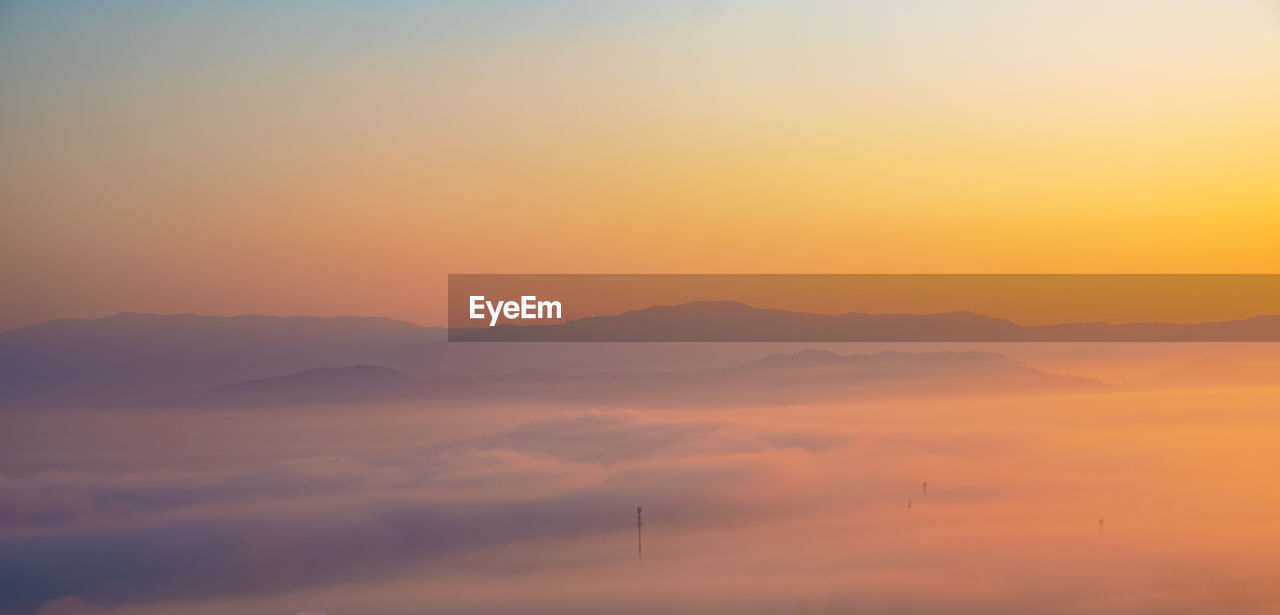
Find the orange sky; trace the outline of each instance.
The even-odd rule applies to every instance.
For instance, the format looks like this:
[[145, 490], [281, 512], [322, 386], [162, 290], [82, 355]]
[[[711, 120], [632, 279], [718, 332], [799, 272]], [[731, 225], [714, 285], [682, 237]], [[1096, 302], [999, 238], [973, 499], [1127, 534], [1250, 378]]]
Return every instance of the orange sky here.
[[1275, 273], [1280, 260], [1280, 9], [1265, 1], [1029, 3], [991, 0], [964, 5], [924, 0], [906, 3], [650, 3], [532, 7], [520, 3], [332, 5], [311, 9], [232, 2], [194, 8], [147, 2], [69, 11], [20, 1], [0, 9], [0, 138], [0, 330], [65, 316], [96, 317], [120, 311], [380, 315], [442, 325], [447, 273], [505, 272], [986, 273]]

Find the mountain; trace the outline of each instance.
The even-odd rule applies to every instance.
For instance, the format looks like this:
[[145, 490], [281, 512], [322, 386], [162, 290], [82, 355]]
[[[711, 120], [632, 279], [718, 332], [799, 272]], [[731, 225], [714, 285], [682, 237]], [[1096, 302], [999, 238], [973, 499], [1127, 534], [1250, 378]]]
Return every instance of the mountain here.
[[188, 396], [152, 401], [149, 405], [164, 406], [247, 407], [287, 405], [318, 405], [347, 402], [399, 399], [418, 396], [424, 393], [425, 382], [391, 368], [371, 365], [353, 365], [335, 368], [322, 367], [277, 377], [246, 380]]
[[485, 376], [441, 375], [418, 379], [389, 368], [368, 365], [308, 370], [281, 377], [249, 380], [187, 396], [156, 401], [149, 405], [180, 407], [249, 407], [415, 399], [439, 399], [587, 404], [597, 406], [670, 406], [711, 407], [775, 405], [830, 400], [947, 395], [1088, 392], [1108, 386], [1089, 379], [1052, 374], [1019, 365], [1001, 355], [989, 353], [949, 352], [912, 353], [900, 352], [846, 355], [816, 350], [806, 350], [795, 353], [780, 353], [732, 367], [685, 373], [654, 371], [571, 374], [537, 369]]
[[1280, 316], [1258, 316], [1242, 320], [1190, 324], [1168, 323], [1071, 323], [1052, 325], [1024, 326], [1010, 321], [965, 311], [921, 315], [848, 313], [831, 315], [758, 308], [734, 301], [715, 301], [651, 307], [615, 315], [589, 317], [550, 325], [509, 325], [460, 328], [449, 331], [450, 339], [457, 341], [554, 341], [671, 342], [684, 341], [907, 342], [914, 341], [947, 342], [1053, 341], [1280, 341]]
[[1280, 372], [1273, 367], [1242, 364], [1216, 357], [1207, 357], [1178, 368], [1166, 371], [1138, 383], [1139, 385], [1161, 388], [1223, 387], [1230, 386], [1280, 386]]
[[966, 312], [927, 315], [854, 313], [831, 315], [758, 308], [734, 301], [699, 301], [670, 306], [654, 306], [621, 314], [583, 318], [553, 325], [504, 325], [458, 329], [450, 332], [451, 339], [458, 341], [615, 341], [619, 342], [740, 341], [898, 341], [905, 339], [921, 339], [929, 341], [948, 341], [959, 331], [967, 338], [1002, 339], [1015, 335], [1019, 325], [1010, 322]]
[[948, 351], [925, 353], [917, 353], [886, 351], [873, 354], [863, 354], [843, 355], [826, 350], [806, 349], [798, 352], [772, 354], [764, 358], [741, 365], [736, 369], [786, 368], [843, 365], [854, 365], [876, 362], [880, 363], [919, 360], [935, 361], [946, 360], [976, 361], [1000, 363], [1010, 363], [1009, 358], [997, 353], [979, 352], [954, 352]]
[[216, 317], [190, 314], [170, 315], [123, 313], [106, 318], [57, 320], [0, 334], [0, 406], [28, 405], [32, 406], [121, 403], [143, 398], [178, 394], [247, 379], [279, 375], [327, 365], [376, 363], [380, 355], [403, 345], [444, 340], [444, 330], [383, 318], [343, 317], [330, 318], [258, 316]]
[[691, 397], [715, 405], [791, 403], [798, 400], [831, 400], [906, 397], [1025, 394], [1055, 392], [1065, 393], [1097, 391], [1110, 386], [1096, 380], [1049, 373], [1016, 363], [1003, 355], [981, 352], [907, 352], [887, 351], [870, 354], [843, 355], [820, 351], [803, 351], [798, 353], [779, 354], [731, 368], [709, 371], [692, 378], [687, 389]]
[[507, 374], [535, 367], [572, 374], [598, 370], [631, 371], [668, 370], [690, 372], [728, 366], [779, 351], [799, 350], [801, 344], [623, 343], [515, 343], [460, 344], [446, 342], [445, 330], [383, 318], [339, 317], [332, 318], [257, 316], [220, 317], [190, 314], [168, 315], [124, 313], [100, 319], [64, 319], [0, 333], [0, 409], [31, 407], [112, 406], [147, 400], [173, 398], [244, 380], [270, 378], [327, 366], [368, 364], [388, 367], [412, 376], [428, 377], [451, 374], [474, 376]]
[[[915, 380], [926, 394], [933, 391], [1070, 389], [1091, 386], [1016, 364], [1000, 355], [985, 353], [864, 353], [882, 344], [783, 342], [512, 342], [454, 343], [446, 341], [445, 330], [382, 318], [120, 314], [97, 320], [60, 320], [0, 334], [0, 408], [124, 406], [142, 401], [171, 400], [218, 405], [225, 399], [271, 398], [268, 393], [209, 393], [220, 387], [257, 380], [269, 380], [327, 367], [380, 366], [420, 380], [422, 391], [409, 397], [520, 398], [543, 400], [593, 400], [603, 404], [751, 403], [754, 396], [776, 400], [846, 396], [899, 395]], [[747, 326], [780, 332], [779, 336], [826, 334], [831, 321], [847, 327], [901, 332], [924, 326], [940, 337], [959, 326], [997, 338], [1023, 328], [1006, 321], [963, 312], [923, 316], [850, 314], [833, 316], [758, 309], [738, 303], [716, 302], [657, 307], [626, 314], [564, 323], [576, 337], [639, 335], [654, 324], [674, 338], [701, 329], [730, 340]], [[341, 399], [398, 396], [404, 392], [386, 391], [376, 394], [353, 384], [351, 394], [332, 393]], [[1194, 382], [1193, 374], [1170, 375], [1166, 383]], [[547, 328], [524, 327], [534, 340], [546, 335]], [[1254, 325], [1240, 321], [1219, 326], [1240, 330]]]
[[[695, 342], [647, 343], [497, 342], [478, 344], [449, 343], [443, 329], [380, 318], [344, 317], [329, 318], [257, 316], [220, 317], [190, 314], [166, 315], [125, 313], [101, 319], [63, 319], [0, 334], [0, 408], [117, 406], [144, 400], [171, 399], [240, 381], [277, 377], [326, 366], [379, 365], [413, 376], [448, 380], [450, 374], [466, 377], [497, 377], [536, 368], [569, 376], [591, 372], [692, 373], [736, 365], [775, 353], [798, 351], [815, 344], [773, 342], [724, 344]], [[833, 348], [848, 348], [840, 344], [816, 344]]]

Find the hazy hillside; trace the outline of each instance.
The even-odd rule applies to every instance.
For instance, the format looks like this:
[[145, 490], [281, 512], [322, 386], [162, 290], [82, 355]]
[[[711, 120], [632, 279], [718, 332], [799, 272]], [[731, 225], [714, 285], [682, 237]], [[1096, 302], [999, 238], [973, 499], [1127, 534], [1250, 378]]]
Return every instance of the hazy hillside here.
[[370, 365], [355, 365], [337, 368], [316, 368], [280, 377], [246, 380], [183, 398], [154, 401], [155, 405], [195, 405], [203, 407], [228, 407], [280, 405], [315, 405], [356, 401], [369, 401], [412, 397], [422, 394], [424, 387], [423, 381], [390, 368]]
[[[213, 389], [247, 381], [273, 379], [314, 370], [362, 365], [380, 366], [419, 380], [422, 391], [412, 395], [594, 400], [601, 404], [720, 404], [845, 396], [898, 395], [914, 380], [927, 383], [917, 394], [994, 386], [1003, 390], [1080, 385], [1078, 381], [1017, 365], [1000, 353], [1010, 353], [1038, 365], [1054, 365], [1048, 348], [1085, 348], [1090, 356], [1103, 356], [1124, 345], [994, 343], [688, 342], [513, 342], [447, 343], [444, 330], [381, 318], [340, 318], [121, 314], [97, 320], [60, 320], [0, 334], [0, 408], [67, 406], [113, 406], [167, 400], [213, 405], [281, 402], [262, 392], [219, 393], [220, 399], [208, 397]], [[695, 325], [728, 336], [738, 326], [807, 327], [815, 336], [822, 323], [837, 321], [900, 331], [926, 325], [939, 334], [958, 323], [1004, 332], [1018, 325], [974, 314], [829, 316], [756, 309], [738, 303], [704, 303], [651, 309], [619, 316], [570, 322], [587, 336], [607, 332], [607, 327], [645, 322], [673, 332]], [[1181, 386], [1276, 382], [1264, 367], [1200, 365], [1145, 380], [1139, 386]], [[1267, 345], [1154, 345], [1162, 356], [1175, 347], [1190, 360], [1202, 348], [1252, 360], [1271, 360], [1248, 353]], [[332, 399], [394, 395], [372, 382], [340, 395], [335, 388]], [[300, 399], [323, 400], [323, 393], [299, 391]], [[1243, 327], [1246, 321], [1191, 327]], [[317, 371], [310, 378], [334, 377], [342, 372]], [[1070, 363], [1048, 371], [1075, 373]], [[527, 328], [533, 336], [546, 334], [545, 328]], [[886, 349], [911, 349], [910, 353], [879, 353]], [[311, 380], [298, 380], [290, 385], [307, 387]], [[999, 352], [968, 352], [981, 347]], [[1089, 375], [1113, 381], [1106, 373]]]
[[316, 367], [371, 363], [375, 355], [405, 344], [442, 340], [444, 331], [384, 318], [341, 317], [333, 318], [260, 316], [215, 317], [190, 314], [170, 315], [122, 313], [108, 318], [89, 320], [63, 319], [0, 334], [0, 402], [44, 404], [110, 403], [210, 387], [252, 378], [281, 375]]
[[656, 306], [619, 314], [585, 318], [552, 325], [504, 325], [458, 329], [450, 333], [454, 340], [597, 341], [807, 341], [815, 342], [854, 341], [998, 342], [1010, 341], [1280, 341], [1280, 316], [1261, 316], [1235, 321], [1188, 324], [1158, 323], [1070, 323], [1028, 327], [1003, 319], [962, 311], [921, 315], [848, 313], [832, 315], [757, 308], [735, 301], [711, 302], [692, 302], [671, 306]]
[[775, 352], [801, 350], [802, 344], [739, 344], [681, 343], [659, 344], [593, 343], [506, 343], [462, 344], [445, 342], [445, 330], [382, 318], [167, 315], [124, 313], [101, 319], [61, 319], [0, 334], [0, 408], [84, 405], [112, 405], [145, 399], [174, 398], [241, 381], [282, 376], [311, 369], [362, 364], [381, 365], [418, 377], [452, 373], [477, 376], [511, 373], [537, 367], [573, 374], [597, 370], [633, 371], [664, 370], [689, 372], [733, 365]]
[[1184, 366], [1166, 371], [1141, 381], [1138, 385], [1160, 388], [1210, 387], [1219, 386], [1273, 386], [1280, 385], [1280, 372], [1272, 366], [1247, 365], [1216, 357], [1209, 357], [1195, 361]]
[[993, 395], [1039, 392], [1078, 392], [1104, 389], [1107, 385], [1093, 380], [1052, 374], [1016, 364], [998, 354], [945, 352], [925, 353], [884, 352], [867, 355], [841, 355], [825, 351], [807, 350], [796, 353], [778, 354], [730, 368], [713, 369], [691, 374], [659, 371], [570, 374], [548, 370], [531, 370], [486, 376], [441, 375], [417, 379], [386, 367], [366, 366], [310, 370], [281, 377], [250, 380], [183, 397], [153, 400], [147, 405], [186, 407], [242, 407], [315, 404], [411, 398], [580, 403], [597, 406], [686, 406], [705, 407], [779, 405], [823, 400], [982, 394]]
[[[477, 378], [540, 369], [573, 376], [595, 371], [692, 373], [738, 365], [775, 353], [796, 352], [813, 344], [772, 342], [727, 344], [690, 342], [653, 343], [537, 342], [448, 343], [443, 329], [380, 318], [345, 317], [331, 318], [255, 316], [223, 317], [192, 315], [121, 314], [101, 319], [63, 319], [0, 334], [0, 407], [87, 406], [114, 405], [142, 400], [177, 398], [245, 380], [272, 378], [318, 368], [366, 364], [388, 367], [415, 377], [436, 377], [447, 373]], [[819, 345], [848, 352], [875, 350], [839, 344]], [[488, 383], [497, 388], [509, 386], [501, 381]]]

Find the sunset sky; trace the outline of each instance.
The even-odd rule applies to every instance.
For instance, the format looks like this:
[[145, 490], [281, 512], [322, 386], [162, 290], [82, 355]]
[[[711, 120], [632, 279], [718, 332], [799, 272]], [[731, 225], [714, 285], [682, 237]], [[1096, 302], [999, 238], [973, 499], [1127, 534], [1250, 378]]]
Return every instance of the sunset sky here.
[[444, 324], [447, 273], [999, 273], [1276, 273], [1280, 263], [1280, 1], [1034, 1], [706, 2], [255, 3], [245, 2], [0, 2], [0, 330], [60, 317], [98, 317], [120, 311], [390, 316], [424, 324]]

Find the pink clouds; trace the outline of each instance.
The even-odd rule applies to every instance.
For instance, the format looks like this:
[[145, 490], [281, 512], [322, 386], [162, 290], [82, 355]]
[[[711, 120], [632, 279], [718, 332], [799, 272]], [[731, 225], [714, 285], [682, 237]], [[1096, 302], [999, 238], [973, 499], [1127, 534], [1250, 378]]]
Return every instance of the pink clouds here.
[[[1194, 425], [1222, 455], [1206, 464], [1229, 471], [1274, 459], [1261, 440], [1239, 434], [1238, 424], [1271, 425], [1254, 410], [1276, 391], [1259, 390], [1172, 396], [1159, 393], [890, 402], [722, 410], [566, 411], [553, 408], [369, 407], [360, 412], [292, 410], [188, 414], [181, 423], [150, 422], [154, 414], [120, 412], [113, 421], [151, 426], [138, 443], [165, 433], [186, 443], [162, 453], [167, 462], [100, 463], [112, 455], [104, 449], [58, 470], [6, 473], [0, 480], [6, 522], [0, 534], [0, 570], [22, 584], [6, 589], [6, 610], [55, 613], [296, 612], [322, 604], [328, 613], [729, 612], [1022, 613], [1032, 611], [1126, 614], [1152, 609], [1192, 613], [1229, 599], [1243, 613], [1258, 612], [1275, 594], [1263, 546], [1279, 539], [1268, 524], [1280, 501], [1267, 495], [1243, 496], [1172, 465], [1184, 444], [1178, 430]], [[646, 507], [646, 555], [642, 569], [634, 560], [634, 506]], [[62, 445], [57, 434], [40, 434], [37, 421], [12, 423], [53, 451]], [[238, 442], [235, 457], [210, 456], [224, 439]], [[1104, 513], [1108, 528], [1101, 544], [1094, 521]]]

